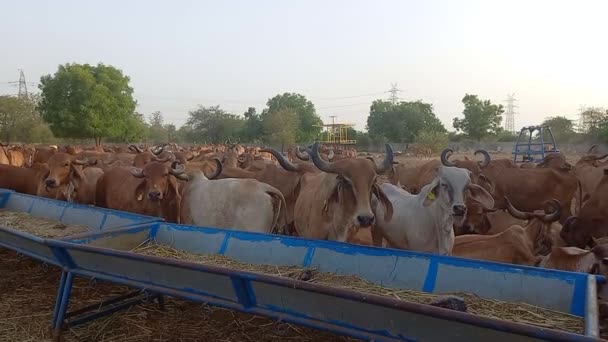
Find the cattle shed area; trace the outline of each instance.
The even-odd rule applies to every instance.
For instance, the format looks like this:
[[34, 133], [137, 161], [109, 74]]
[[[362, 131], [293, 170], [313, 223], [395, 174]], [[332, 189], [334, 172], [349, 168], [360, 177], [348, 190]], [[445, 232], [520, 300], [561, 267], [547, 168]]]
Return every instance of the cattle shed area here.
[[[13, 251], [1, 250], [4, 279], [0, 286], [6, 295], [0, 302], [2, 311], [22, 310], [0, 319], [0, 329], [24, 333], [10, 317], [31, 317], [31, 340], [41, 339], [51, 326], [56, 340], [62, 332], [66, 339], [81, 340], [146, 340], [156, 330], [180, 330], [184, 340], [225, 335], [224, 340], [310, 340], [345, 341], [351, 338], [382, 341], [411, 340], [441, 340], [460, 341], [483, 340], [511, 341], [554, 340], [594, 340], [598, 332], [596, 286], [604, 278], [585, 274], [534, 268], [333, 242], [165, 223], [154, 218], [1, 191], [0, 207], [3, 211], [20, 213], [49, 222], [49, 229], [84, 228], [72, 236], [43, 236], [31, 230], [22, 231], [0, 221], [0, 245]], [[470, 308], [467, 313], [426, 305], [439, 294], [459, 294]], [[554, 315], [535, 323], [526, 320], [525, 316], [537, 316], [549, 310]], [[493, 304], [510, 312], [511, 320], [500, 312], [486, 312]], [[302, 326], [319, 329], [329, 333], [313, 331]], [[30, 286], [18, 285], [28, 278]], [[20, 258], [15, 252], [37, 260]], [[164, 339], [179, 338], [169, 334]], [[18, 304], [30, 300], [31, 305]], [[25, 334], [16, 339], [27, 339]]]

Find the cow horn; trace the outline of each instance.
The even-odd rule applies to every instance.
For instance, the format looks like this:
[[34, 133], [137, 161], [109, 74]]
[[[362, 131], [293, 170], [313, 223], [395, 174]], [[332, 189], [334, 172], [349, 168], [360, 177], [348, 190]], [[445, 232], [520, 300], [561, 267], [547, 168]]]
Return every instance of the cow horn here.
[[84, 165], [88, 164], [88, 158], [83, 158], [85, 159], [76, 159], [72, 161], [73, 164], [80, 165]]
[[450, 167], [454, 167], [457, 166], [453, 163], [449, 161], [449, 158], [453, 152], [453, 150], [448, 148], [447, 148], [443, 150], [440, 156], [441, 161], [444, 166]]
[[304, 152], [299, 146], [296, 146], [294, 151], [297, 157], [301, 160], [305, 161], [309, 161], [310, 159], [310, 157], [308, 151], [310, 150], [306, 149]]
[[136, 145], [135, 146], [134, 144], [129, 146], [129, 150], [135, 151], [139, 153], [143, 153], [143, 150]]
[[479, 164], [481, 168], [484, 168], [489, 165], [490, 161], [491, 161], [491, 157], [489, 153], [485, 150], [481, 149], [474, 152], [474, 155], [482, 154], [484, 157], [484, 161], [480, 161]]
[[270, 153], [276, 158], [279, 163], [284, 169], [288, 171], [297, 172], [301, 171], [300, 167], [290, 162], [280, 153], [276, 150], [271, 148], [264, 148], [266, 149], [261, 149], [260, 152], [263, 152]]
[[553, 199], [548, 201], [544, 202], [544, 206], [545, 205], [552, 208], [554, 210], [550, 211], [549, 212], [546, 208], [545, 211], [546, 215], [545, 215], [540, 219], [544, 222], [548, 223], [557, 221], [561, 216], [561, 206], [559, 201], [555, 199]]
[[180, 180], [188, 181], [189, 179], [188, 175], [184, 174], [185, 169], [185, 165], [182, 164], [178, 162], [173, 162], [171, 166], [170, 173]]
[[591, 146], [587, 152], [587, 154], [592, 154], [594, 149], [597, 147], [597, 144], [595, 144]]
[[176, 157], [174, 154], [169, 152], [164, 158], [160, 158], [154, 154], [153, 159], [154, 160], [158, 162], [163, 163], [170, 161], [172, 162], [175, 161]]
[[310, 155], [315, 166], [320, 170], [329, 173], [337, 173], [332, 163], [331, 162], [327, 162], [322, 159], [319, 154], [319, 142], [315, 142], [312, 148], [311, 154]]
[[608, 153], [597, 157], [595, 157], [596, 160], [600, 160], [605, 158], [608, 157]]
[[524, 212], [522, 212], [518, 210], [514, 207], [513, 206], [506, 196], [504, 198], [505, 200], [508, 212], [514, 217], [521, 220], [529, 220], [533, 218], [537, 216], [532, 213]]
[[216, 178], [222, 173], [223, 167], [222, 163], [219, 158], [215, 157], [213, 159], [216, 163], [216, 170], [213, 174], [208, 177], [206, 177], [210, 180], [212, 180]]
[[150, 150], [153, 154], [157, 156], [163, 152], [164, 150], [164, 146], [162, 145], [154, 147]]
[[142, 178], [146, 177], [144, 175], [143, 169], [139, 168], [134, 168], [130, 170], [131, 175], [132, 175], [137, 178]]
[[382, 164], [378, 165], [379, 164], [374, 163], [375, 167], [375, 170], [377, 174], [383, 174], [389, 170], [392, 169], [393, 163], [393, 158], [394, 156], [392, 147], [388, 144], [385, 144], [386, 154]]

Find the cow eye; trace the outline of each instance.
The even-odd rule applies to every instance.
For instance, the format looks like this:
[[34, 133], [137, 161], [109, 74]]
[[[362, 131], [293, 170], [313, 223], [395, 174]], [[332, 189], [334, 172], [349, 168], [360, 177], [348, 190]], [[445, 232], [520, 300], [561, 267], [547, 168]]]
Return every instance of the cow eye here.
[[65, 163], [64, 166], [67, 166], [65, 167], [70, 166], [70, 163], [69, 162]]

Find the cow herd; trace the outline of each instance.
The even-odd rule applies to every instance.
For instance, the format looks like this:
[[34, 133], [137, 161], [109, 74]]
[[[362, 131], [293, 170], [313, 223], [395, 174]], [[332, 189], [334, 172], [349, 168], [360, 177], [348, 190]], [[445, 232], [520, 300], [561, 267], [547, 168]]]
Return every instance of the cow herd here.
[[608, 255], [608, 222], [608, 155], [599, 155], [589, 152], [574, 165], [569, 164], [561, 153], [548, 154], [541, 164], [516, 164], [510, 159], [493, 159], [487, 151], [479, 150], [469, 157], [454, 159], [452, 150], [446, 148], [439, 158], [414, 167], [406, 160], [396, 163], [390, 144], [382, 157], [360, 156], [352, 149], [336, 149], [316, 143], [310, 146], [291, 148], [284, 154], [272, 149], [229, 144], [203, 145], [185, 147], [169, 144], [149, 147], [133, 145], [83, 149], [77, 146], [0, 146], [0, 187], [34, 195], [160, 217], [170, 222], [365, 244], [486, 260], [602, 274]]

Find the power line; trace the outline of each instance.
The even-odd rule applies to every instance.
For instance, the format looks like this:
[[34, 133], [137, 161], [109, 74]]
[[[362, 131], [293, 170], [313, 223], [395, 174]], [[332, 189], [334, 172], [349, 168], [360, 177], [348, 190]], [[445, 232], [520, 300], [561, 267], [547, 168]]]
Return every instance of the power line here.
[[363, 97], [372, 96], [382, 95], [388, 93], [388, 91], [385, 91], [381, 92], [371, 93], [358, 95], [346, 96], [333, 97], [321, 98], [313, 98], [311, 99], [318, 100], [332, 100], [347, 99]]

